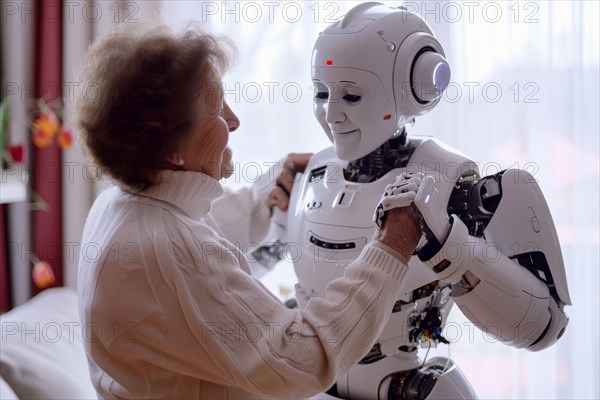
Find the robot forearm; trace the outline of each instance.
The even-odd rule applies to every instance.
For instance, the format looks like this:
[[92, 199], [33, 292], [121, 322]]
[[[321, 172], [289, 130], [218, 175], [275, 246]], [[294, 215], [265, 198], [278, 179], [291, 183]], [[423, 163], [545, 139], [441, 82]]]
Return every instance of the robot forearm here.
[[539, 350], [548, 346], [558, 339], [568, 320], [549, 293], [548, 287], [525, 268], [508, 258], [492, 243], [469, 235], [467, 228], [459, 218], [453, 215], [451, 230], [443, 245], [429, 259], [426, 250], [419, 253], [420, 258], [433, 269], [441, 280], [453, 284], [452, 296], [465, 315], [482, 330], [508, 345], [531, 350]]

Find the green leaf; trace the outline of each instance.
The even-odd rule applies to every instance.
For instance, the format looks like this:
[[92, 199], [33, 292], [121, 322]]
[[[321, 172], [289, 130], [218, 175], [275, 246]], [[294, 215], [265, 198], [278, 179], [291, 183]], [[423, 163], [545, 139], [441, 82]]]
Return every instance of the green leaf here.
[[5, 146], [5, 142], [7, 135], [7, 129], [9, 120], [8, 103], [8, 98], [4, 98], [0, 104], [0, 148], [3, 150]]

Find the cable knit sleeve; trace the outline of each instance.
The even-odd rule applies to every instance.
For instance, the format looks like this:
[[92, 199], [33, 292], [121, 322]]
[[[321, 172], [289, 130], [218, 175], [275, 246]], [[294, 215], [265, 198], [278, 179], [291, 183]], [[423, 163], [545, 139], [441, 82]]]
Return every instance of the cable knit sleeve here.
[[100, 398], [222, 398], [309, 397], [330, 388], [337, 376], [351, 368], [372, 346], [386, 322], [403, 284], [407, 266], [385, 248], [376, 244], [367, 245], [356, 261], [348, 266], [344, 277], [329, 283], [325, 298], [314, 298], [301, 310], [289, 310], [251, 275], [248, 263], [237, 247], [203, 221], [215, 198], [223, 194], [218, 182], [202, 174], [187, 172], [165, 172], [160, 184], [137, 195], [117, 188], [98, 198], [88, 215], [82, 243], [95, 250], [94, 254], [83, 252], [80, 258], [79, 285], [80, 316], [92, 381]]
[[[312, 299], [305, 310], [289, 310], [248, 273], [248, 265], [237, 249], [206, 226], [198, 225], [183, 233], [179, 229], [172, 232], [158, 230], [154, 227], [141, 235], [154, 244], [143, 248], [152, 250], [146, 253], [144, 263], [157, 270], [149, 270], [147, 275], [161, 309], [162, 317], [168, 329], [167, 334], [161, 341], [161, 366], [201, 380], [238, 388], [259, 396], [294, 397], [308, 397], [328, 389], [338, 375], [351, 367], [370, 349], [388, 318], [403, 282], [407, 266], [380, 247], [367, 245], [357, 260], [348, 267], [344, 278], [329, 283], [325, 299]], [[173, 258], [178, 260], [176, 269], [171, 266]]]
[[235, 191], [229, 189], [212, 203], [209, 215], [205, 218], [205, 222], [225, 238], [242, 249], [250, 244], [260, 244], [267, 234], [270, 226], [272, 212], [267, 203], [269, 193], [275, 188], [275, 179], [281, 171], [280, 163], [274, 163], [274, 165], [249, 186]]

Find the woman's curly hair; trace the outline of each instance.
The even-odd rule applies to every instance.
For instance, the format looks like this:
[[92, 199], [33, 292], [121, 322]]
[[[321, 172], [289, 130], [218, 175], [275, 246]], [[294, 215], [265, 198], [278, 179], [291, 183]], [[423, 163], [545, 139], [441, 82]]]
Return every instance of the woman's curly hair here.
[[74, 106], [74, 120], [86, 150], [102, 171], [117, 181], [133, 189], [141, 190], [153, 185], [158, 171], [167, 167], [167, 157], [174, 154], [202, 117], [204, 110], [204, 94], [222, 89], [220, 80], [235, 56], [235, 47], [230, 40], [204, 33], [198, 24], [190, 24], [182, 34], [176, 35], [167, 25], [155, 23], [151, 25], [143, 24], [123, 24], [107, 35], [94, 42], [87, 51], [78, 78], [79, 83]]

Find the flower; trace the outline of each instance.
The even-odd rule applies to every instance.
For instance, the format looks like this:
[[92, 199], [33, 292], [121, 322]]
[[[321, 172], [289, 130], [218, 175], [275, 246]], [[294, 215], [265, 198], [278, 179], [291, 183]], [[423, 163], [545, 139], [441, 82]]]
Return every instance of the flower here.
[[9, 157], [10, 157], [9, 161], [11, 162], [20, 164], [25, 162], [25, 147], [24, 143], [19, 145], [12, 145], [7, 147], [7, 152]]
[[35, 146], [39, 148], [44, 148], [49, 147], [52, 143], [53, 136], [49, 135], [43, 131], [39, 130], [41, 131], [35, 131], [33, 134], [32, 139]]
[[38, 260], [34, 265], [32, 272], [32, 277], [33, 281], [38, 288], [43, 289], [48, 287], [54, 284], [56, 280], [53, 270], [50, 264], [46, 261], [42, 261]]
[[62, 123], [59, 112], [56, 112], [52, 109], [42, 100], [39, 100], [39, 107], [40, 110], [33, 122], [32, 131], [33, 131], [32, 138], [34, 145], [39, 148], [46, 148], [50, 146], [56, 138], [58, 146], [63, 150], [68, 149], [72, 144], [72, 135], [70, 129], [66, 128]]
[[51, 111], [48, 111], [40, 113], [33, 123], [34, 127], [34, 131], [38, 131], [46, 135], [50, 136], [54, 136], [57, 132], [61, 125], [55, 113]]
[[2, 167], [5, 167], [3, 162], [14, 163], [25, 163], [25, 154], [26, 148], [24, 144], [12, 145], [7, 145], [8, 127], [9, 121], [10, 119], [8, 103], [8, 99], [6, 98], [0, 102], [0, 163]]
[[64, 150], [69, 148], [72, 144], [73, 140], [73, 137], [71, 131], [63, 126], [62, 126], [58, 134], [57, 138], [57, 142], [59, 147]]

